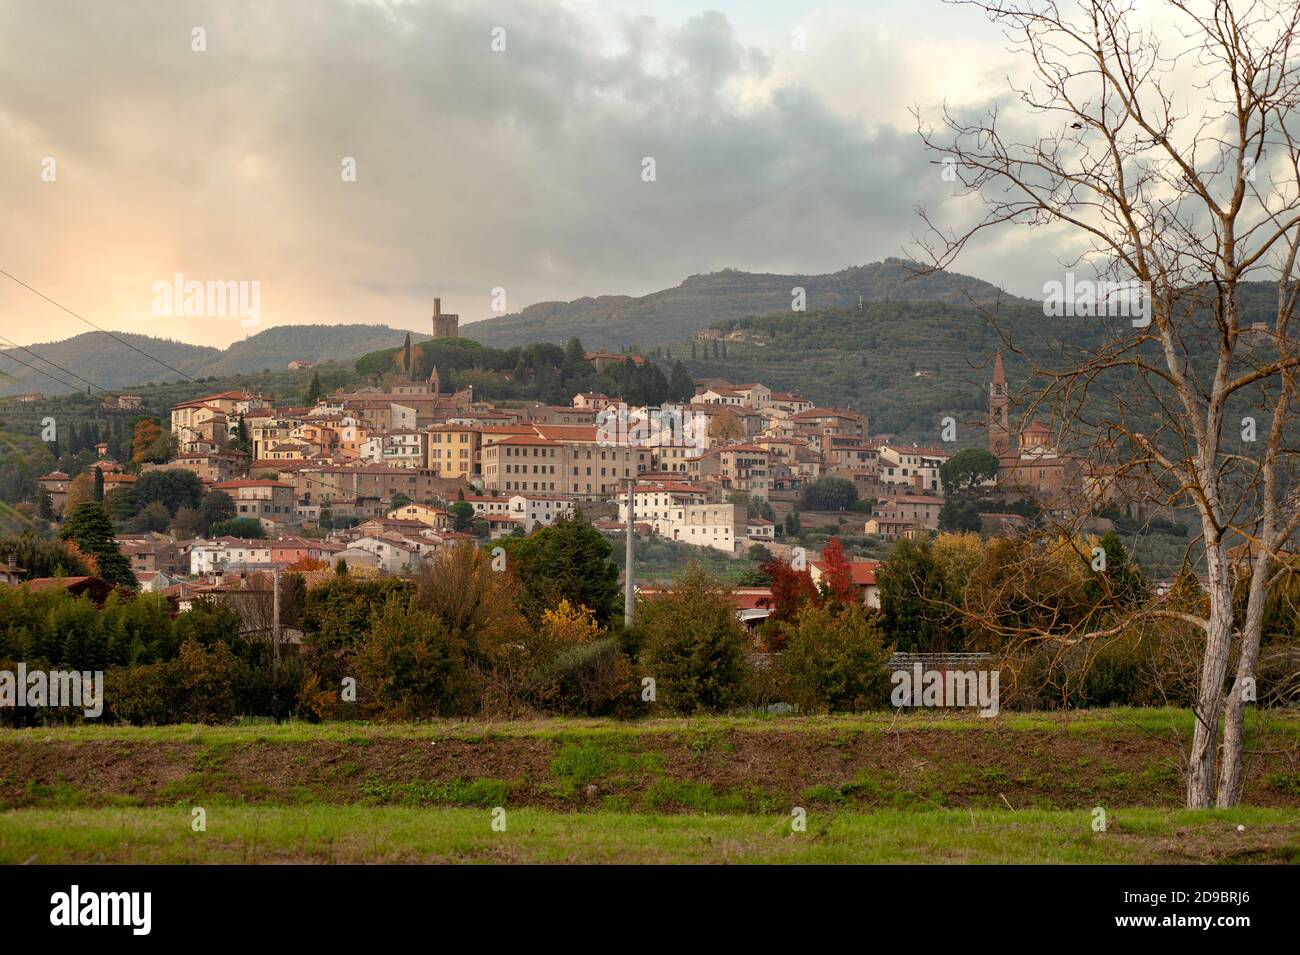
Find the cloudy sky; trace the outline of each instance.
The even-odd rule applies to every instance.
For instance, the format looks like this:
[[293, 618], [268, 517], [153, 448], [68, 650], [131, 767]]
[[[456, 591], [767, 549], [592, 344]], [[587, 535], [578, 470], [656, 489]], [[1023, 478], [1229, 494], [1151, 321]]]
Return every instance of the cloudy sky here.
[[[493, 288], [503, 288], [509, 312], [533, 302], [607, 293], [640, 294], [679, 283], [686, 275], [731, 267], [754, 271], [825, 272], [905, 253], [918, 225], [917, 202], [941, 213], [950, 189], [919, 147], [909, 106], [933, 113], [941, 102], [972, 109], [1004, 94], [1012, 60], [999, 33], [974, 10], [933, 0], [863, 0], [831, 3], [661, 0], [424, 0], [415, 3], [312, 0], [105, 3], [101, 0], [0, 0], [0, 267], [103, 327], [220, 346], [251, 333], [238, 316], [195, 318], [154, 315], [156, 281], [260, 282], [261, 324], [375, 322], [427, 331], [433, 296], [468, 321], [491, 316]], [[998, 244], [975, 247], [958, 267], [1026, 295], [1060, 270], [1055, 255], [1035, 236], [1006, 232]], [[56, 340], [88, 329], [4, 278], [0, 280], [0, 333], [19, 344]], [[641, 178], [645, 157], [655, 161], [655, 181]], [[355, 159], [356, 182], [344, 181], [343, 164]], [[493, 51], [494, 31], [504, 31], [504, 51]]]

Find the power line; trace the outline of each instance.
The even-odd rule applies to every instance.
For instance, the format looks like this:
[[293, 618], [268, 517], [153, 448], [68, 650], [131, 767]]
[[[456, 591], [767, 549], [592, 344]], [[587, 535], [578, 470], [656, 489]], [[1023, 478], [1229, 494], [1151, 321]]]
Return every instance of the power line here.
[[0, 355], [3, 355], [13, 361], [50, 379], [65, 388], [69, 388], [75, 393], [79, 393], [80, 389], [77, 385], [54, 376], [35, 366], [22, 361], [7, 351], [0, 351]]
[[0, 274], [94, 329], [105, 334], [143, 356], [187, 379], [192, 382], [199, 383], [192, 376], [151, 355], [143, 350], [113, 333], [99, 326], [39, 291], [5, 270], [0, 269]]
[[13, 347], [21, 350], [69, 375], [74, 377], [109, 396], [117, 397], [117, 394], [74, 372], [33, 351], [27, 347], [16, 343], [0, 335], [0, 341], [4, 342]]

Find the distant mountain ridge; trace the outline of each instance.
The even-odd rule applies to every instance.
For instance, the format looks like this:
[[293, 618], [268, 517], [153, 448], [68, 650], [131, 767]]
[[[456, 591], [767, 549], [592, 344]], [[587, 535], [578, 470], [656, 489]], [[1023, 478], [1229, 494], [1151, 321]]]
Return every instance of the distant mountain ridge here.
[[[640, 296], [608, 295], [534, 304], [515, 314], [461, 325], [461, 336], [498, 348], [538, 342], [562, 342], [575, 335], [589, 348], [619, 348], [634, 344], [649, 346], [679, 342], [722, 320], [791, 312], [793, 288], [803, 288], [807, 312], [887, 300], [957, 304], [1022, 301], [979, 279], [953, 272], [918, 274], [919, 266], [901, 259], [888, 260], [821, 275], [751, 273], [733, 269], [689, 276], [678, 286]], [[69, 371], [60, 371], [20, 349], [1, 349], [0, 357], [0, 397], [32, 392], [54, 395], [86, 388], [71, 372], [112, 391], [181, 378], [177, 372], [197, 378], [281, 370], [293, 359], [346, 362], [373, 351], [400, 346], [408, 330], [373, 324], [274, 326], [222, 349], [122, 332], [114, 334], [177, 370], [169, 370], [102, 332], [90, 332], [57, 342], [29, 346], [32, 351]], [[23, 364], [34, 366], [70, 384], [61, 385]], [[411, 331], [414, 343], [432, 336]]]
[[[272, 327], [221, 349], [128, 333], [90, 332], [61, 341], [27, 346], [31, 350], [0, 349], [0, 373], [0, 397], [35, 392], [51, 395], [66, 394], [75, 389], [57, 384], [53, 379], [61, 379], [83, 392], [87, 386], [76, 374], [106, 390], [128, 389], [153, 382], [174, 381], [185, 375], [198, 378], [283, 370], [294, 359], [346, 362], [373, 350], [402, 345], [408, 330], [379, 325], [350, 324], [346, 325], [288, 325]], [[413, 342], [428, 340], [431, 336], [410, 331]], [[152, 361], [121, 342], [127, 342], [159, 361]], [[55, 364], [51, 365], [34, 357], [32, 352]]]
[[819, 275], [751, 273], [733, 269], [687, 277], [680, 285], [641, 296], [608, 295], [534, 304], [515, 314], [479, 321], [462, 327], [462, 334], [493, 347], [507, 347], [537, 341], [561, 342], [575, 335], [589, 348], [618, 348], [634, 344], [647, 346], [677, 343], [724, 319], [791, 312], [793, 289], [803, 287], [807, 312], [886, 300], [926, 301], [957, 305], [1001, 301], [1008, 304], [1024, 301], [980, 279], [952, 272], [920, 273], [921, 265], [892, 257], [884, 261]]

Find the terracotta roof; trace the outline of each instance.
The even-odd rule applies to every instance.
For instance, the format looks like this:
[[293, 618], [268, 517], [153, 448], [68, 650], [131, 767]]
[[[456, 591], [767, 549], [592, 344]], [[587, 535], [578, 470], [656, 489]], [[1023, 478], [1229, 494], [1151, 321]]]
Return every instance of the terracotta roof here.
[[528, 446], [537, 446], [556, 447], [560, 446], [561, 442], [537, 436], [523, 435], [514, 435], [501, 441], [495, 442], [488, 447], [496, 447], [504, 445], [508, 445], [517, 446], [521, 445]]
[[708, 489], [694, 484], [669, 481], [659, 481], [649, 484], [639, 484], [634, 489], [635, 493], [680, 493], [703, 494], [707, 493]]
[[535, 431], [543, 437], [555, 440], [568, 440], [592, 442], [597, 440], [597, 427], [585, 425], [554, 425], [538, 424], [534, 426]]
[[[773, 597], [771, 588], [737, 588], [730, 590], [726, 594], [735, 610], [756, 610], [770, 607]], [[652, 599], [659, 595], [672, 592], [672, 588], [650, 587], [637, 587], [637, 594]]]
[[[848, 561], [853, 583], [860, 586], [876, 584], [876, 571], [881, 563], [877, 561]], [[828, 572], [829, 566], [827, 562], [818, 560], [810, 562], [823, 574]]]
[[57, 589], [80, 590], [99, 585], [113, 590], [114, 585], [100, 577], [92, 576], [76, 576], [33, 578], [22, 583], [29, 591], [40, 592]]

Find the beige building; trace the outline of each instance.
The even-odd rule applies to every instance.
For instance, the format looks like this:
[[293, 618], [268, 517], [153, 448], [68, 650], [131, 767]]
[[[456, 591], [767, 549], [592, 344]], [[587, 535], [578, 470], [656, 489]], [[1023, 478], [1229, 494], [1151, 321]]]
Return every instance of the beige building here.
[[[650, 456], [649, 450], [623, 446], [603, 447], [594, 442], [558, 440], [538, 435], [518, 434], [484, 444], [481, 451], [483, 487], [488, 490], [503, 492], [528, 492], [570, 495], [581, 499], [607, 499], [619, 490], [623, 482], [639, 473], [643, 456], [648, 468]], [[555, 430], [539, 425], [538, 431]], [[589, 433], [594, 429], [578, 429]]]
[[280, 481], [261, 479], [244, 479], [219, 483], [212, 489], [223, 491], [235, 500], [236, 516], [240, 518], [254, 518], [273, 525], [291, 525], [301, 523], [296, 516], [294, 486]]
[[426, 466], [442, 478], [469, 481], [479, 473], [479, 457], [482, 440], [482, 434], [478, 428], [466, 425], [448, 424], [429, 428]]
[[734, 444], [712, 448], [701, 456], [698, 466], [700, 476], [718, 481], [724, 492], [744, 492], [756, 499], [767, 499], [771, 486], [771, 477], [769, 465], [769, 452], [758, 444]]
[[794, 415], [792, 419], [799, 430], [807, 434], [820, 435], [828, 432], [839, 435], [850, 435], [866, 439], [869, 434], [869, 421], [867, 416], [846, 409], [826, 408], [813, 408]]
[[393, 520], [416, 521], [431, 528], [440, 530], [448, 527], [450, 523], [450, 517], [446, 510], [434, 506], [417, 503], [411, 503], [388, 511], [387, 517]]
[[888, 539], [896, 539], [900, 537], [913, 537], [918, 529], [922, 532], [937, 530], [939, 514], [944, 502], [941, 498], [916, 495], [903, 495], [882, 500], [865, 523], [864, 533], [879, 535]]
[[[298, 496], [313, 504], [331, 505], [336, 501], [348, 501], [356, 513], [373, 514], [377, 509], [365, 502], [382, 503], [400, 491], [411, 501], [426, 502], [434, 498], [454, 500], [458, 491], [469, 489], [463, 482], [442, 479], [428, 468], [404, 468], [375, 465], [365, 466], [339, 465], [303, 468], [296, 471], [295, 478]], [[386, 509], [380, 509], [378, 513], [386, 513]]]
[[[261, 395], [240, 391], [231, 391], [205, 396], [175, 405], [171, 411], [171, 429], [182, 445], [189, 441], [201, 439], [224, 442], [228, 427], [256, 410], [270, 406], [268, 400]], [[220, 437], [215, 436], [219, 429]]]
[[669, 532], [660, 535], [673, 540], [699, 547], [705, 547], [730, 554], [735, 553], [737, 545], [748, 543], [748, 526], [745, 509], [741, 504], [689, 504], [682, 507], [681, 518], [665, 528]]

